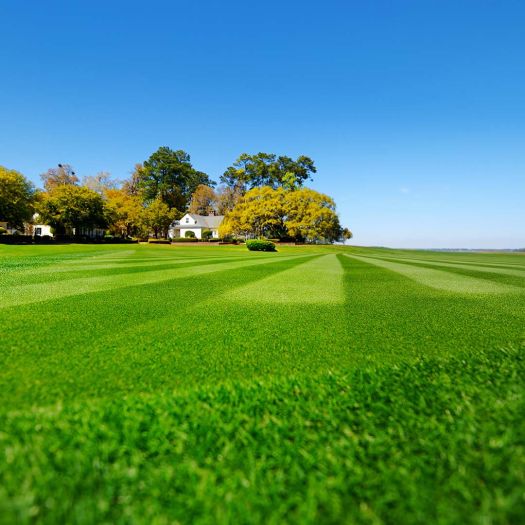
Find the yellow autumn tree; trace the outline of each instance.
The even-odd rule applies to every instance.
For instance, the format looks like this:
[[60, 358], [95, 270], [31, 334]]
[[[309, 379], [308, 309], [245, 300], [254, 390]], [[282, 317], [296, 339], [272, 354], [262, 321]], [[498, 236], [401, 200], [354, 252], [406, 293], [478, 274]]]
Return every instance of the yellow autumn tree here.
[[109, 230], [114, 234], [125, 237], [127, 236], [147, 234], [144, 223], [145, 217], [145, 211], [140, 198], [136, 195], [129, 194], [125, 189], [107, 189], [105, 193], [106, 200], [105, 205], [107, 218], [109, 225]]
[[203, 184], [199, 184], [193, 194], [192, 194], [188, 212], [201, 215], [211, 215], [216, 212], [217, 204], [217, 196], [212, 187]]
[[336, 210], [335, 202], [331, 197], [308, 188], [301, 188], [294, 191], [288, 191], [285, 196], [284, 203], [285, 224], [289, 236], [299, 240], [317, 241], [321, 240], [332, 241], [340, 239], [343, 233]]
[[227, 214], [219, 230], [219, 236], [224, 237], [230, 235], [235, 235], [264, 237], [282, 237], [286, 232], [284, 224], [283, 207], [284, 197], [286, 192], [282, 188], [274, 189], [268, 186], [264, 186], [259, 188], [255, 188], [249, 191], [242, 197], [239, 200], [232, 211]]
[[330, 242], [343, 238], [343, 233], [335, 207], [335, 202], [328, 196], [308, 188], [302, 188], [294, 190], [286, 190], [282, 188], [274, 189], [268, 186], [263, 186], [249, 191], [242, 197], [232, 211], [227, 214], [219, 230], [219, 235], [223, 237], [231, 235], [284, 238], [291, 237], [297, 240], [314, 241], [326, 241]]

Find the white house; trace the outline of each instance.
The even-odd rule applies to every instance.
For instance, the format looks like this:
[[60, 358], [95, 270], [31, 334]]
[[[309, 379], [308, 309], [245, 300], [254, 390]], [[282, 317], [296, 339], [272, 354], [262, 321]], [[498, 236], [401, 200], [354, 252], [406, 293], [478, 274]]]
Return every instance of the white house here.
[[[32, 235], [37, 236], [47, 236], [54, 237], [51, 226], [40, 222], [40, 217], [38, 213], [35, 213], [33, 216]], [[99, 228], [79, 228], [78, 234], [83, 237], [86, 237], [92, 239], [98, 239], [103, 238], [106, 230]], [[72, 228], [72, 232], [74, 236], [76, 233], [76, 228]]]
[[53, 237], [53, 234], [51, 230], [51, 226], [44, 224], [37, 224], [33, 225], [33, 235], [36, 236], [48, 236]]
[[169, 232], [169, 238], [186, 237], [186, 232], [194, 232], [196, 239], [202, 239], [203, 231], [208, 230], [212, 232], [212, 238], [219, 238], [218, 229], [224, 218], [224, 216], [212, 215], [204, 216], [191, 213], [187, 213], [178, 221], [174, 221], [170, 227]]

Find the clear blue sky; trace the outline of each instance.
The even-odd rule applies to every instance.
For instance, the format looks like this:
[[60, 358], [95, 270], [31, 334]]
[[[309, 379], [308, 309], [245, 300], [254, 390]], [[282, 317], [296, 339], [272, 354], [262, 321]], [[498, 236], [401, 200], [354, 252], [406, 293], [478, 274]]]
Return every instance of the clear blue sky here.
[[121, 179], [162, 144], [191, 153], [193, 164], [216, 179], [240, 153], [272, 152], [294, 156], [305, 153], [315, 160], [319, 171], [311, 186], [335, 197], [343, 223], [355, 231], [354, 244], [412, 247], [525, 247], [525, 2], [518, 0], [471, 0], [223, 1], [40, 1], [0, 0], [0, 68], [0, 164], [19, 170], [37, 183], [40, 173], [62, 161], [72, 164], [80, 176], [104, 170]]

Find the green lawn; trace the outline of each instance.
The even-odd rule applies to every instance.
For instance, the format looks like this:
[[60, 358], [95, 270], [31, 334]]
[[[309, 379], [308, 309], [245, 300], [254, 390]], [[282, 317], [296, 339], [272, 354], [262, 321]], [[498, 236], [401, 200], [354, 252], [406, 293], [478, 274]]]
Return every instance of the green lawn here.
[[525, 260], [524, 254], [443, 253], [335, 247], [281, 247], [278, 253], [248, 252], [245, 247], [216, 246], [206, 247], [129, 245], [97, 246], [0, 246], [0, 523], [455, 523], [520, 523], [525, 515]]

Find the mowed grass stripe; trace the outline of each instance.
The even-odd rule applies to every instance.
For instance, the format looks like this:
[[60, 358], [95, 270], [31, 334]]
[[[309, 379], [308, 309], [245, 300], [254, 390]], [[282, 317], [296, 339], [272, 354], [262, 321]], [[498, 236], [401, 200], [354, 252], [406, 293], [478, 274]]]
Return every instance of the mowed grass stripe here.
[[525, 257], [515, 254], [480, 254], [474, 253], [454, 252], [452, 256], [447, 252], [410, 251], [406, 250], [364, 249], [353, 247], [352, 250], [356, 255], [371, 256], [400, 259], [416, 259], [420, 260], [452, 263], [460, 265], [471, 265], [522, 270], [525, 270]]
[[[398, 259], [403, 262], [421, 264], [430, 264], [433, 266], [442, 266], [448, 268], [457, 268], [463, 270], [472, 270], [483, 273], [499, 273], [503, 275], [508, 275], [525, 278], [525, 269], [521, 270], [510, 268], [505, 268], [498, 266], [491, 266], [466, 263], [453, 263], [442, 261], [439, 259], [412, 259], [392, 257], [381, 257], [381, 259]], [[375, 255], [372, 257], [379, 257]]]
[[[180, 264], [204, 261], [232, 260], [239, 259], [239, 256], [224, 255], [218, 256], [211, 256], [207, 255], [200, 257], [187, 256], [179, 257], [165, 257], [135, 258], [113, 259], [102, 262], [98, 261], [91, 263], [87, 261], [75, 261], [75, 265], [71, 262], [56, 266], [49, 267], [42, 271], [46, 273], [67, 272], [72, 272], [85, 270], [102, 269], [119, 268], [161, 265], [172, 264]], [[269, 258], [275, 258], [275, 255], [267, 255], [259, 254], [257, 259]], [[241, 259], [245, 260], [246, 256]]]
[[449, 292], [465, 294], [488, 294], [519, 293], [523, 291], [519, 287], [483, 279], [456, 274], [448, 271], [434, 269], [402, 263], [392, 262], [372, 257], [344, 254], [348, 257], [363, 261], [400, 274], [425, 286]]
[[[173, 252], [168, 255], [162, 255], [154, 254], [148, 257], [133, 256], [115, 257], [104, 259], [89, 257], [85, 257], [78, 259], [68, 260], [59, 265], [64, 267], [87, 266], [101, 264], [124, 264], [130, 261], [147, 263], [153, 261], [170, 261], [174, 260], [178, 261], [199, 259], [204, 257], [208, 259], [216, 259], [228, 257], [232, 259], [237, 258], [246, 258], [246, 256], [229, 253], [226, 256], [224, 252], [216, 255], [211, 255], [207, 253], [200, 255], [187, 255]], [[262, 257], [271, 255], [267, 254], [259, 253], [258, 256]]]
[[376, 258], [381, 260], [427, 268], [440, 270], [460, 275], [494, 281], [498, 283], [520, 287], [525, 287], [525, 271], [492, 268], [480, 267], [473, 265], [461, 265], [449, 264], [427, 260], [403, 259], [388, 257], [376, 257], [375, 255], [371, 258]]
[[409, 263], [424, 264], [469, 270], [470, 269], [481, 272], [492, 273], [496, 273], [525, 278], [525, 268], [517, 266], [510, 268], [504, 265], [498, 265], [478, 263], [474, 261], [472, 262], [451, 262], [447, 260], [443, 260], [438, 258], [433, 259], [429, 257], [421, 258], [400, 257], [389, 255], [378, 255], [374, 254], [368, 256], [382, 259]]
[[345, 300], [343, 284], [343, 270], [335, 254], [318, 257], [291, 269], [235, 289], [227, 293], [221, 300], [232, 300], [250, 303], [269, 303], [280, 304], [284, 303], [307, 304], [342, 304]]
[[239, 261], [235, 260], [231, 262], [214, 262], [210, 264], [184, 268], [176, 268], [156, 271], [136, 273], [131, 277], [129, 273], [110, 276], [86, 277], [68, 280], [7, 287], [3, 287], [0, 291], [0, 308], [22, 305], [76, 295], [132, 286], [150, 284], [168, 280], [177, 279], [201, 275], [229, 269], [240, 268], [248, 266], [273, 263], [292, 257], [307, 257], [307, 254], [302, 256], [254, 258]]
[[[37, 270], [29, 269], [16, 275], [7, 277], [2, 280], [2, 284], [7, 286], [12, 285], [16, 285], [31, 284], [41, 282], [49, 282], [49, 280], [64, 280], [78, 278], [79, 274], [84, 274], [85, 277], [95, 277], [99, 274], [106, 275], [117, 275], [121, 273], [129, 273], [145, 271], [157, 271], [174, 267], [179, 267], [212, 263], [233, 261], [236, 259], [226, 256], [215, 258], [204, 257], [200, 258], [160, 259], [154, 259], [147, 262], [137, 262], [133, 259], [129, 259], [125, 262], [117, 264], [111, 263], [103, 264], [98, 262], [90, 265], [72, 265], [56, 266], [41, 268]], [[264, 259], [264, 256], [258, 259]]]
[[[128, 275], [132, 276], [133, 274], [151, 272], [159, 272], [164, 270], [190, 268], [204, 265], [215, 264], [216, 260], [202, 259], [189, 261], [187, 260], [179, 260], [171, 262], [167, 261], [161, 264], [153, 263], [149, 265], [134, 266], [133, 264], [116, 267], [111, 266], [105, 267], [103, 266], [75, 271], [74, 269], [47, 273], [39, 272], [34, 272], [22, 274], [16, 278], [12, 278], [4, 280], [6, 286], [24, 286], [43, 283], [54, 282], [65, 282], [81, 278], [96, 278], [100, 276], [108, 277]], [[216, 262], [230, 262], [232, 260], [228, 258], [223, 258], [224, 259]]]

